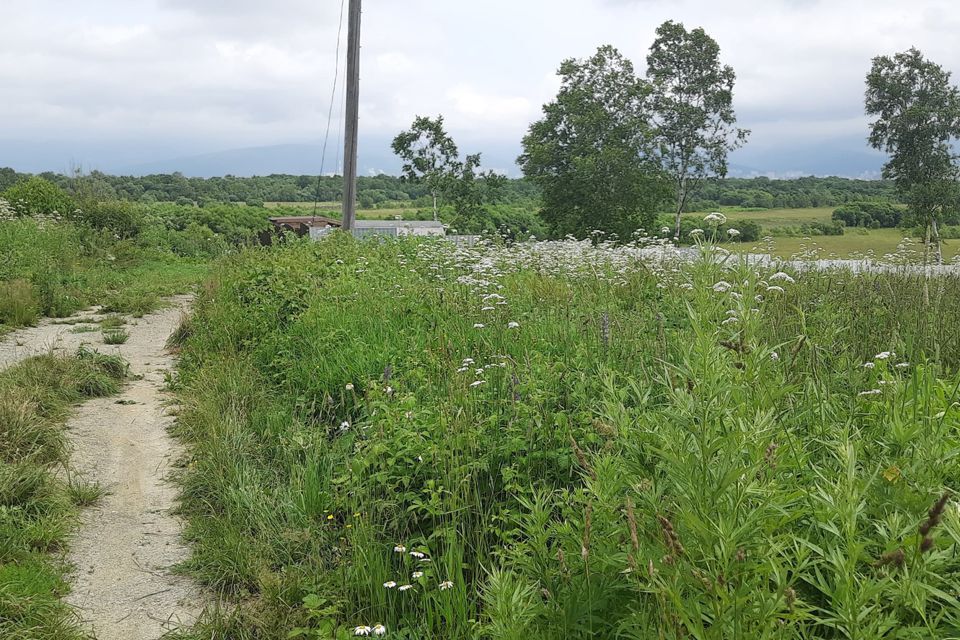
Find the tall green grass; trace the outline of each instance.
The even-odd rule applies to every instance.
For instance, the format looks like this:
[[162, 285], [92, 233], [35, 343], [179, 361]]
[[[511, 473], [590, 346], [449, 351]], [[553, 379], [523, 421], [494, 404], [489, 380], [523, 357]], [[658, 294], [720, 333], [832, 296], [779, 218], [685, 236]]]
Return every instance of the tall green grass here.
[[922, 281], [910, 275], [786, 274], [707, 261], [689, 265], [651, 263], [637, 248], [566, 242], [458, 249], [440, 242], [364, 242], [338, 237], [320, 243], [249, 252], [227, 259], [216, 271], [178, 343], [181, 355], [177, 384], [183, 409], [177, 429], [189, 447], [190, 461], [180, 481], [193, 555], [187, 567], [199, 580], [236, 600], [229, 614], [211, 614], [188, 638], [347, 637], [382, 623], [391, 638], [948, 638], [960, 635], [960, 523], [957, 507], [960, 345], [950, 329], [960, 322], [960, 288], [955, 278], [934, 282], [925, 305]]
[[68, 464], [68, 453], [62, 424], [72, 404], [88, 398], [106, 396], [117, 392], [127, 370], [120, 358], [82, 350], [73, 357], [41, 356], [29, 359], [0, 373], [0, 637], [27, 640], [68, 640], [88, 637], [78, 627], [75, 614], [58, 599], [66, 592], [64, 557], [66, 540], [76, 522], [76, 505], [89, 501], [96, 492], [81, 483], [65, 481], [62, 471]]

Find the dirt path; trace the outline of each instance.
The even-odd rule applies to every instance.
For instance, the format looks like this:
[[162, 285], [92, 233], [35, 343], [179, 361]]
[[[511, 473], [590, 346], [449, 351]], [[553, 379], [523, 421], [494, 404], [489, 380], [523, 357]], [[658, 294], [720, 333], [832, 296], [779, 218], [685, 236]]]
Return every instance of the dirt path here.
[[172, 420], [166, 408], [164, 372], [173, 368], [173, 357], [164, 350], [165, 341], [176, 327], [190, 299], [181, 296], [172, 300], [174, 306], [126, 324], [130, 337], [125, 344], [113, 347], [102, 344], [100, 333], [70, 333], [71, 326], [47, 323], [9, 335], [0, 342], [0, 368], [50, 349], [69, 351], [85, 343], [105, 353], [118, 353], [129, 362], [133, 376], [143, 376], [128, 384], [120, 396], [91, 400], [80, 406], [66, 425], [73, 450], [72, 467], [88, 481], [98, 483], [108, 492], [96, 506], [83, 511], [81, 529], [71, 542], [70, 562], [77, 568], [72, 591], [65, 600], [73, 606], [98, 640], [155, 640], [168, 630], [193, 621], [200, 611], [201, 596], [189, 579], [171, 574], [170, 567], [185, 559], [189, 552], [180, 540], [181, 524], [170, 512], [178, 491], [165, 480], [181, 451], [166, 431]]

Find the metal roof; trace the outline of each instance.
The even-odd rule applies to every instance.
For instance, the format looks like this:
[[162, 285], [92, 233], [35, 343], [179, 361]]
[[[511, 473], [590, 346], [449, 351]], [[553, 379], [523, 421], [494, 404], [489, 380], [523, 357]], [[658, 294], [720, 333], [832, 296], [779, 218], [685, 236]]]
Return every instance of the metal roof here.
[[443, 228], [443, 223], [439, 221], [427, 220], [357, 220], [354, 227], [360, 229], [379, 228]]

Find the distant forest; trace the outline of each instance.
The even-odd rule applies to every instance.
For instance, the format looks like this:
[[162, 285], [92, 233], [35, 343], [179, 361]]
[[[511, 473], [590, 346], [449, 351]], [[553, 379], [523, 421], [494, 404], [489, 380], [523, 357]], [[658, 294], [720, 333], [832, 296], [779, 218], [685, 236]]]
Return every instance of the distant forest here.
[[[209, 203], [245, 203], [256, 206], [268, 202], [331, 202], [341, 200], [342, 179], [338, 177], [320, 177], [307, 175], [274, 175], [255, 177], [190, 178], [178, 173], [142, 176], [113, 176], [95, 171], [85, 176], [85, 183], [96, 185], [99, 198], [128, 200], [141, 203], [170, 202], [203, 206]], [[707, 211], [723, 207], [737, 207], [758, 209], [824, 207], [859, 201], [898, 201], [892, 182], [859, 180], [835, 177], [820, 178], [814, 177], [780, 180], [759, 177], [748, 179], [729, 179], [706, 181], [687, 207], [688, 211]], [[426, 187], [394, 176], [359, 177], [359, 197], [361, 208], [369, 209], [395, 206], [401, 202], [427, 207], [429, 199]], [[539, 196], [537, 187], [525, 179], [510, 179], [505, 181], [499, 196], [502, 202], [516, 204], [535, 202]], [[0, 168], [0, 192], [28, 175], [6, 168]], [[74, 177], [47, 172], [38, 175], [72, 192]]]

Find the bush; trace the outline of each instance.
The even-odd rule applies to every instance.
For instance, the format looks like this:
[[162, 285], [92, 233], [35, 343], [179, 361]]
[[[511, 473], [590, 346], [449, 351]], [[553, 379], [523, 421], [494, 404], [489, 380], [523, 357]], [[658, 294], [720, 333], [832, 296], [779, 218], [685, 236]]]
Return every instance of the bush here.
[[[848, 227], [891, 228], [899, 226], [902, 222], [905, 211], [903, 207], [887, 202], [878, 202], [869, 201], [865, 202], [853, 202], [842, 205], [834, 210], [832, 219], [843, 224]], [[827, 235], [839, 235], [837, 234], [823, 234]]]
[[17, 183], [1, 194], [16, 214], [20, 216], [40, 216], [65, 217], [73, 215], [76, 205], [69, 195], [53, 183], [38, 177], [30, 177]]
[[114, 200], [105, 202], [93, 202], [77, 213], [77, 219], [98, 230], [106, 231], [121, 239], [133, 237], [139, 233], [144, 221], [144, 215], [140, 208], [131, 202]]

